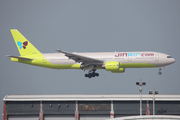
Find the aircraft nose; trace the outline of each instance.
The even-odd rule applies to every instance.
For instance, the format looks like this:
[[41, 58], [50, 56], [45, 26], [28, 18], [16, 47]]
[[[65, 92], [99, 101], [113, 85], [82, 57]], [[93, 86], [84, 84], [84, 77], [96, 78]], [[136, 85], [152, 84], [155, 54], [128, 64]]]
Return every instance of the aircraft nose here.
[[175, 61], [174, 57], [172, 60], [172, 63], [176, 62]]

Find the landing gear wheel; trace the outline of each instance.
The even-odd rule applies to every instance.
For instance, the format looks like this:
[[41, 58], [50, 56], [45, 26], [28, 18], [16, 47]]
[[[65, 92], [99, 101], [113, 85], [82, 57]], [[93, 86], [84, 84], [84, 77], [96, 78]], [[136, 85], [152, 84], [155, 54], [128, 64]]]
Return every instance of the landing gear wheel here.
[[99, 76], [99, 73], [91, 72], [93, 73], [85, 74], [84, 76], [89, 78], [94, 77], [98, 76], [97, 77]]
[[99, 73], [94, 73], [96, 74], [94, 75], [98, 77], [99, 75]]
[[158, 74], [161, 75], [162, 74], [161, 70], [163, 69], [161, 68], [159, 68], [159, 70]]
[[88, 76], [90, 79], [92, 77], [92, 73], [89, 73]]
[[85, 73], [85, 77], [88, 77], [90, 75], [86, 74]]
[[93, 71], [92, 76], [93, 77], [95, 77], [95, 73]]
[[158, 72], [159, 75], [163, 74], [161, 73], [163, 72]]

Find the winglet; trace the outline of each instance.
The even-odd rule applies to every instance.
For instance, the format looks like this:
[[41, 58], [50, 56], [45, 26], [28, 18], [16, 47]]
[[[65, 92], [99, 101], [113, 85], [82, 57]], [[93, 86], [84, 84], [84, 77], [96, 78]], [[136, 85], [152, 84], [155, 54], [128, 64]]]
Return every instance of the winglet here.
[[62, 52], [61, 50], [57, 49], [55, 49], [57, 50], [55, 51]]

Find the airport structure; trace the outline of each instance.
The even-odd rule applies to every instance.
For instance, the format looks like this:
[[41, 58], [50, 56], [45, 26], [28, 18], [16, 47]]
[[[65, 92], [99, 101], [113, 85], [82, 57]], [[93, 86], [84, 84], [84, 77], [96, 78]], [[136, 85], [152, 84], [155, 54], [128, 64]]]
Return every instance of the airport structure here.
[[[95, 95], [67, 94], [69, 95], [63, 94], [65, 95], [6, 95], [3, 100], [3, 120], [25, 120], [23, 119], [30, 120], [103, 120], [107, 119], [114, 118], [139, 115], [140, 113], [140, 95], [136, 94], [99, 94]], [[154, 104], [155, 103], [154, 107], [155, 115], [175, 115], [180, 117], [180, 95], [162, 95], [158, 94], [154, 96], [155, 100]], [[153, 94], [142, 94], [142, 115], [153, 115]]]

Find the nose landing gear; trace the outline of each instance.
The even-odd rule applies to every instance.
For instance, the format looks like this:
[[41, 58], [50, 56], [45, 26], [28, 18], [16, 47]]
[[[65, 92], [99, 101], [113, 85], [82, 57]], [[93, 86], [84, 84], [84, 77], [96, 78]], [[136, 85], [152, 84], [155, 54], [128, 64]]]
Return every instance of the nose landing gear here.
[[162, 74], [161, 70], [163, 69], [161, 68], [159, 68], [159, 70], [158, 74], [161, 75]]
[[163, 74], [161, 73], [163, 72], [158, 72], [159, 75]]

